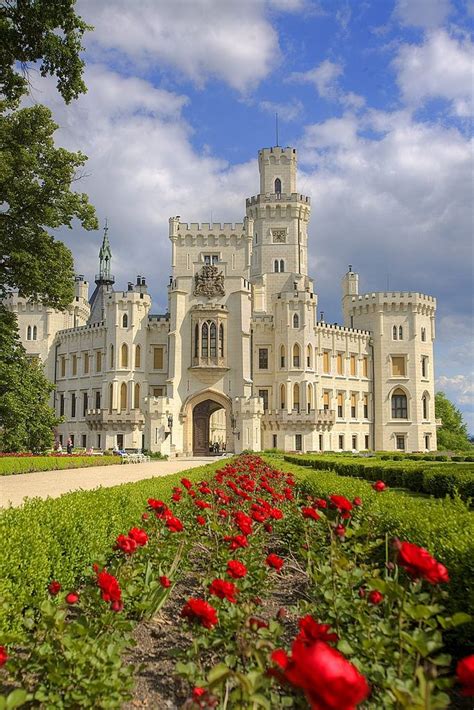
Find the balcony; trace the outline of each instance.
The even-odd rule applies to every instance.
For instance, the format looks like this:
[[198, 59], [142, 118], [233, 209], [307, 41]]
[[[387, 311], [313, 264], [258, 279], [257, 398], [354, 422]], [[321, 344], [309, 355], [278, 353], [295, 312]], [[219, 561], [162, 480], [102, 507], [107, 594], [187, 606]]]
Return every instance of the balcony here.
[[290, 412], [286, 410], [267, 410], [264, 414], [262, 420], [264, 426], [268, 425], [273, 428], [294, 426], [316, 428], [322, 426], [332, 426], [335, 422], [336, 417], [334, 410], [312, 409], [309, 411], [301, 409], [299, 411], [295, 409]]
[[85, 418], [90, 428], [106, 428], [110, 425], [114, 426], [119, 425], [131, 427], [143, 425], [145, 420], [144, 415], [139, 409], [126, 410], [120, 411], [113, 409], [111, 412], [107, 409], [88, 409]]

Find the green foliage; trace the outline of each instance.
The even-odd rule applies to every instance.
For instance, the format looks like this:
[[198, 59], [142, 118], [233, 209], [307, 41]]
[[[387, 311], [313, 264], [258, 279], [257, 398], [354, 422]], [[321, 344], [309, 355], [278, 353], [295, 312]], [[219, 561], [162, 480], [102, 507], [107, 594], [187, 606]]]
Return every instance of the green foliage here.
[[437, 432], [438, 449], [443, 450], [472, 450], [472, 445], [468, 438], [467, 427], [461, 412], [446, 396], [443, 392], [437, 392], [435, 396], [435, 417], [442, 420], [442, 425]]
[[0, 457], [0, 476], [19, 474], [42, 471], [62, 470], [88, 467], [105, 466], [120, 463], [120, 459], [116, 456], [34, 456], [32, 457]]
[[[47, 0], [10, 0], [1, 4], [0, 11], [0, 29], [1, 43], [0, 66], [0, 93], [11, 100], [16, 100], [28, 91], [28, 64], [40, 61], [40, 71], [42, 76], [53, 75], [57, 76], [57, 87], [64, 100], [68, 103], [86, 90], [82, 77], [84, 63], [79, 55], [82, 49], [82, 37], [85, 31], [91, 28], [74, 12], [75, 0], [62, 0], [58, 3]], [[17, 70], [19, 63], [22, 73]]]
[[54, 387], [45, 377], [41, 364], [35, 359], [28, 358], [19, 338], [15, 315], [0, 307], [0, 450], [11, 452], [26, 450], [37, 452], [45, 450], [51, 446], [53, 435], [52, 431], [59, 421], [49, 404], [49, 398]]

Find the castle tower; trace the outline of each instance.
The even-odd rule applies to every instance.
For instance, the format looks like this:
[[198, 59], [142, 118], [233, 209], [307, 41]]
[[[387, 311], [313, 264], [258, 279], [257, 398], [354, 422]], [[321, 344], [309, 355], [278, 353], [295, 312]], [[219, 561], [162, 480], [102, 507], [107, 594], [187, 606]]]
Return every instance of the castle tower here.
[[105, 306], [105, 299], [107, 294], [113, 292], [113, 286], [115, 279], [111, 272], [111, 264], [112, 254], [108, 234], [108, 225], [106, 220], [104, 228], [104, 232], [103, 241], [99, 253], [99, 272], [95, 277], [96, 287], [92, 295], [90, 302], [91, 313], [90, 314], [89, 323], [96, 323], [104, 320], [106, 311]]
[[307, 276], [307, 229], [310, 213], [310, 198], [297, 193], [296, 181], [297, 161], [296, 149], [289, 147], [284, 148], [278, 146], [259, 150], [260, 193], [246, 200], [246, 212], [248, 220], [253, 220], [253, 242], [251, 268], [251, 277], [256, 283], [262, 275], [273, 275], [266, 279], [267, 295], [290, 288], [295, 277]]

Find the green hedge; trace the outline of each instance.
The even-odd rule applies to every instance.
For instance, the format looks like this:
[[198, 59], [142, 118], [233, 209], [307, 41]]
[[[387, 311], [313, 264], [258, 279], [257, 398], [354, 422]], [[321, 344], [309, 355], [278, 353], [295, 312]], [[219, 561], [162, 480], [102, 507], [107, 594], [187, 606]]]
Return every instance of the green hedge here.
[[0, 457], [0, 475], [8, 475], [42, 471], [58, 470], [96, 466], [103, 466], [121, 463], [120, 458], [116, 456], [67, 456], [63, 457], [53, 456], [13, 457]]
[[371, 458], [367, 459], [355, 458], [339, 458], [331, 456], [312, 455], [299, 455], [293, 456], [285, 455], [284, 459], [288, 462], [321, 470], [332, 470], [340, 475], [362, 478], [370, 481], [383, 480], [387, 485], [406, 488], [411, 491], [430, 494], [439, 497], [452, 496], [456, 490], [463, 500], [474, 499], [474, 465], [469, 463], [448, 463], [409, 461], [389, 461]]
[[[345, 495], [351, 499], [359, 495], [363, 501], [362, 513], [377, 534], [408, 540], [426, 548], [448, 567], [451, 578], [449, 589], [450, 609], [466, 611], [474, 615], [474, 515], [459, 498], [439, 500], [412, 496], [402, 491], [389, 490], [381, 493], [376, 493], [369, 482], [359, 479], [343, 477], [334, 472], [312, 469], [306, 466], [292, 464], [289, 460], [298, 458], [285, 456], [285, 460], [265, 456], [275, 467], [293, 472], [298, 479], [306, 483], [314, 495], [323, 496], [336, 493]], [[461, 643], [473, 642], [474, 625], [468, 625]]]
[[0, 511], [0, 629], [15, 626], [23, 608], [31, 603], [36, 604], [45, 597], [47, 584], [53, 579], [57, 579], [65, 588], [71, 588], [78, 584], [82, 576], [90, 571], [91, 565], [97, 559], [109, 553], [118, 534], [139, 523], [141, 514], [145, 511], [147, 498], [152, 497], [169, 500], [174, 486], [178, 484], [184, 474], [192, 480], [201, 480], [224, 464], [217, 463], [164, 477], [158, 477], [108, 488], [68, 493], [56, 499], [30, 499], [20, 508], [11, 508]]

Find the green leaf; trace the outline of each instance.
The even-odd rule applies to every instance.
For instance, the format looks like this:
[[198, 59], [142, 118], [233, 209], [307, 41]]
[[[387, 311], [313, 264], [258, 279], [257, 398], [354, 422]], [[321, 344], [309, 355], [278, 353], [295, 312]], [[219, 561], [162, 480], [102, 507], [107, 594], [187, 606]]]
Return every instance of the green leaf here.
[[207, 676], [208, 683], [211, 685], [216, 684], [229, 674], [231, 671], [225, 663], [220, 663], [212, 667]]
[[31, 698], [25, 689], [15, 689], [7, 696], [6, 703], [6, 710], [12, 710], [16, 708], [20, 707], [25, 703]]

